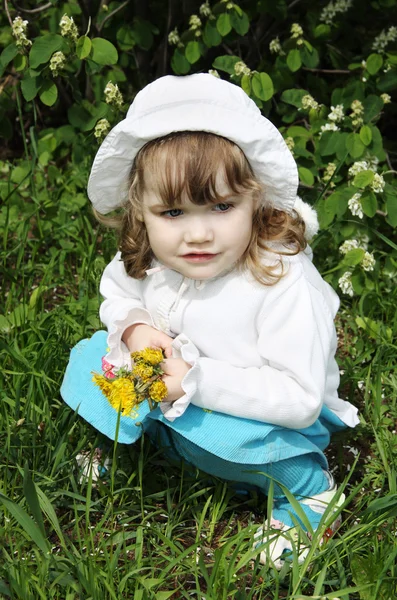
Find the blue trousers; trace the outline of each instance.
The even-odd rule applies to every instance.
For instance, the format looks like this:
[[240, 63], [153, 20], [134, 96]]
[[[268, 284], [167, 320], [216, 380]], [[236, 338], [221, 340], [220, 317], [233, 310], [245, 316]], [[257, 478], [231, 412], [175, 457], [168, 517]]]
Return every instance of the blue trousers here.
[[[145, 430], [151, 438], [177, 456], [205, 472], [231, 482], [256, 488], [265, 494], [269, 491], [270, 480], [275, 479], [274, 491], [275, 505], [273, 516], [289, 525], [293, 525], [293, 510], [277, 482], [289, 489], [298, 500], [321, 493], [328, 488], [329, 482], [325, 474], [328, 467], [323, 451], [329, 443], [331, 433], [346, 428], [337, 416], [324, 406], [318, 419], [309, 427], [299, 430], [288, 429], [278, 426], [206, 410], [190, 405], [182, 416], [170, 423], [158, 408], [151, 412], [146, 402], [141, 404], [137, 418], [119, 416], [98, 388], [92, 383], [92, 372], [101, 372], [101, 359], [106, 353], [106, 332], [98, 331], [90, 340], [83, 340], [73, 348], [61, 389], [62, 397], [68, 405], [103, 434], [122, 443], [134, 443]], [[319, 515], [302, 505], [313, 527], [318, 525]]]

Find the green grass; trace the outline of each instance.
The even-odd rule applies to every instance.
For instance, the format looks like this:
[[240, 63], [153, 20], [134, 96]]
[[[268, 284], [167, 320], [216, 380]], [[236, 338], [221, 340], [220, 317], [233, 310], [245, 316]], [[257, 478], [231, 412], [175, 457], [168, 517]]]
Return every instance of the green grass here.
[[[391, 600], [397, 588], [397, 559], [396, 536], [397, 377], [395, 373], [396, 293], [395, 284], [385, 293], [380, 286], [342, 309], [338, 322], [343, 395], [360, 407], [362, 422], [361, 428], [338, 435], [328, 451], [339, 484], [345, 487], [346, 499], [343, 529], [320, 550], [315, 540], [310, 558], [299, 568], [296, 562], [279, 573], [260, 566], [252, 544], [256, 525], [266, 517], [267, 500], [254, 495], [244, 499], [234, 496], [225, 483], [171, 464], [145, 439], [131, 447], [108, 444], [107, 453], [114, 459], [108, 477], [95, 486], [92, 481], [81, 482], [75, 458], [80, 451], [93, 450], [105, 440], [61, 402], [59, 389], [71, 346], [98, 329], [98, 279], [115, 246], [113, 235], [99, 231], [82, 199], [87, 165], [69, 165], [49, 182], [38, 168], [33, 183], [28, 174], [9, 172], [1, 190], [4, 203], [0, 213], [2, 280], [0, 326], [1, 377], [0, 430], [0, 598], [77, 600], [194, 598], [210, 600], [233, 599], [238, 600], [324, 598]], [[355, 320], [359, 314], [381, 324], [377, 331]]]

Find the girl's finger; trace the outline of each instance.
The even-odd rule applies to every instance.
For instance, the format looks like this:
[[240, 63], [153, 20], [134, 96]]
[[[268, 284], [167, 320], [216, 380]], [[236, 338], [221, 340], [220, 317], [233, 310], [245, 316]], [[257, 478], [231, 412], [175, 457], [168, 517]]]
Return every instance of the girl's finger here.
[[168, 346], [163, 349], [166, 358], [172, 358], [172, 347], [170, 346]]

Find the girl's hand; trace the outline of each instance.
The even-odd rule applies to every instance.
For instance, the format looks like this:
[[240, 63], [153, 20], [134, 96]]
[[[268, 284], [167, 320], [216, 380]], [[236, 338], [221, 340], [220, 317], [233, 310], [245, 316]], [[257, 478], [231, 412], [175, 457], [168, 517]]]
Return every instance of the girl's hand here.
[[168, 393], [166, 400], [172, 402], [182, 397], [185, 393], [181, 386], [181, 382], [192, 366], [181, 358], [168, 358], [161, 363], [161, 367], [165, 373], [162, 378], [167, 387]]
[[131, 326], [124, 331], [122, 338], [124, 342], [127, 346], [130, 352], [140, 351], [147, 347], [158, 348], [162, 349], [166, 358], [170, 358], [172, 355], [172, 346], [173, 339], [165, 333], [145, 324], [138, 323]]

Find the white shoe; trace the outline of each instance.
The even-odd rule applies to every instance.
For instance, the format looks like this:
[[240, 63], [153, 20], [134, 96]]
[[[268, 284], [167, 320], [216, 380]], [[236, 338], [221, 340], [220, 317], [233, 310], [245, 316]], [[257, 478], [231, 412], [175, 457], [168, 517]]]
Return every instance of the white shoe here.
[[[266, 565], [272, 566], [278, 570], [282, 568], [286, 561], [291, 562], [296, 554], [299, 564], [303, 563], [310, 549], [310, 541], [312, 536], [301, 528], [289, 526], [271, 517], [270, 522], [266, 521], [263, 527], [259, 527], [254, 537], [255, 540], [254, 545], [255, 549], [263, 544], [267, 545], [260, 553], [260, 563]], [[310, 507], [315, 513], [324, 514], [328, 506], [337, 493], [337, 488], [332, 479], [332, 488], [322, 493], [299, 502]], [[334, 532], [340, 527], [342, 519], [340, 513], [330, 526], [326, 528], [319, 542], [320, 546], [336, 533]], [[345, 500], [345, 495], [341, 494], [334, 506], [332, 512], [336, 512], [343, 504]]]
[[92, 482], [94, 483], [106, 476], [110, 463], [110, 459], [106, 457], [104, 460], [102, 457], [102, 451], [100, 448], [96, 448], [94, 452], [86, 451], [76, 455], [76, 461], [80, 471], [79, 483], [87, 482], [89, 478], [92, 472]]

